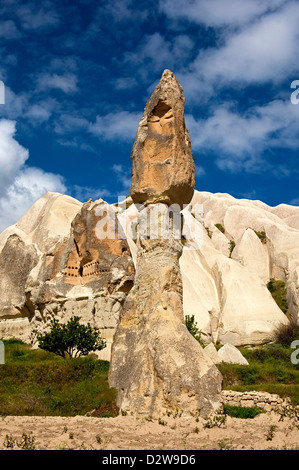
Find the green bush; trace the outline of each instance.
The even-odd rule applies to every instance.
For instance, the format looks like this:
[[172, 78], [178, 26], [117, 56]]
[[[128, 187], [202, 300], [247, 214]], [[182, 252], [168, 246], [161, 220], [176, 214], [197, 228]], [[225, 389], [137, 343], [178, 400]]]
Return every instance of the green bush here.
[[210, 239], [212, 238], [212, 234], [209, 228], [210, 227], [206, 227], [205, 225], [204, 229], [205, 228]]
[[276, 329], [275, 334], [275, 338], [276, 342], [284, 346], [289, 346], [294, 340], [299, 339], [299, 326], [296, 320], [295, 320], [291, 318], [288, 324], [280, 324]]
[[226, 405], [226, 403], [223, 407], [223, 414], [227, 415], [234, 418], [249, 419], [247, 418], [251, 419], [255, 417], [259, 414], [263, 412], [263, 410], [255, 407], [247, 407]]
[[265, 231], [258, 231], [254, 230], [255, 233], [259, 238], [263, 244], [266, 244], [267, 240], [266, 234]]
[[47, 351], [52, 352], [64, 358], [68, 355], [69, 357], [85, 356], [89, 354], [90, 352], [103, 349], [106, 345], [105, 341], [100, 338], [100, 333], [89, 324], [83, 325], [79, 323], [81, 317], [74, 316], [65, 324], [61, 324], [55, 319], [52, 320], [51, 325], [51, 331], [43, 335], [39, 335], [37, 338], [39, 342], [39, 347]]
[[222, 224], [218, 223], [214, 225], [216, 226], [215, 227], [219, 229], [217, 230], [220, 230], [223, 234], [225, 231], [225, 229]]
[[235, 241], [231, 240], [230, 240], [229, 244], [229, 248], [230, 252], [229, 257], [231, 257], [231, 255], [236, 245]]
[[280, 309], [286, 314], [288, 313], [287, 291], [286, 288], [285, 282], [280, 280], [276, 280], [273, 278], [271, 278], [267, 285], [267, 287]]
[[188, 330], [195, 339], [203, 346], [203, 344], [201, 340], [201, 331], [198, 329], [196, 320], [195, 319], [194, 315], [188, 316], [190, 315], [186, 315], [185, 318], [185, 323]]
[[241, 366], [237, 368], [237, 373], [240, 380], [244, 385], [249, 385], [254, 384], [258, 381], [260, 380], [260, 372], [257, 366], [248, 366]]

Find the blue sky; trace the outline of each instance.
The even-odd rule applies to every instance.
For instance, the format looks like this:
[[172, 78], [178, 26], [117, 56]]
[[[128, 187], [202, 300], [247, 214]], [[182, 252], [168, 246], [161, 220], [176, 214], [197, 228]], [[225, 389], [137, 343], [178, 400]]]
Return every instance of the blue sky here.
[[84, 0], [73, 2], [65, 0], [43, 0], [39, 1], [2, 0], [0, 6], [0, 79], [5, 83], [5, 104], [0, 105], [0, 230], [13, 223], [47, 190], [66, 193], [84, 202], [90, 197], [115, 202], [119, 196], [128, 194], [131, 181], [131, 165], [130, 154], [139, 121], [148, 98], [166, 68], [173, 71], [184, 88], [186, 123], [191, 135], [192, 148], [196, 166], [196, 190], [228, 193], [238, 198], [259, 199], [272, 206], [282, 203], [299, 205], [299, 105], [291, 103], [291, 82], [299, 79], [298, 51], [299, 47], [299, 2], [294, 0], [124, 0], [104, 1]]

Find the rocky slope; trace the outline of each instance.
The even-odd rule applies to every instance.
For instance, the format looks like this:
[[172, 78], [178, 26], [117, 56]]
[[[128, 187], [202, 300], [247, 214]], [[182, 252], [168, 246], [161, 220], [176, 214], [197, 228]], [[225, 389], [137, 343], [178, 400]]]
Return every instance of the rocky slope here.
[[[134, 265], [137, 251], [134, 236], [136, 209], [129, 197], [124, 204], [110, 206], [101, 200], [83, 204], [71, 197], [55, 193], [47, 193], [35, 203], [17, 223], [0, 234], [0, 338], [18, 337], [34, 344], [37, 332], [46, 328], [53, 315], [65, 321], [72, 315], [76, 314], [100, 328], [108, 342], [108, 348], [102, 351], [103, 357], [110, 358], [110, 347], [120, 311], [134, 280]], [[215, 194], [195, 191], [189, 210], [185, 208], [186, 230], [195, 223], [196, 229], [193, 241], [186, 240], [180, 261], [183, 283], [184, 315], [194, 315], [206, 341], [228, 342], [235, 345], [256, 344], [272, 341], [274, 331], [278, 324], [289, 321], [273, 299], [266, 286], [271, 277], [286, 281], [289, 310], [293, 316], [298, 316], [299, 300], [299, 207], [282, 204], [273, 208], [259, 201], [239, 200], [227, 194]], [[116, 213], [128, 238], [100, 240], [96, 235], [96, 228], [102, 217], [103, 208], [113, 217]]]

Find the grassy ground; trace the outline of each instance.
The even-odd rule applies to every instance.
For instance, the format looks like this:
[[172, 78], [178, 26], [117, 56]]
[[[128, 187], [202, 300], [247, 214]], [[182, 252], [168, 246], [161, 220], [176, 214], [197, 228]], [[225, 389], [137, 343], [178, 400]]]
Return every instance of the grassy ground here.
[[248, 391], [252, 390], [261, 391], [266, 391], [270, 393], [275, 393], [283, 397], [289, 396], [294, 404], [299, 404], [299, 365], [292, 364], [291, 359], [291, 355], [294, 350], [288, 347], [273, 344], [252, 348], [238, 348], [249, 363], [249, 366], [245, 366], [226, 364], [222, 364], [218, 366], [224, 377], [223, 388], [240, 391]]
[[[106, 417], [115, 416], [119, 413], [115, 403], [116, 397], [116, 391], [109, 388], [108, 381], [109, 362], [98, 360], [92, 357], [72, 359], [64, 359], [53, 354], [39, 349], [34, 349], [18, 340], [5, 341], [5, 365], [0, 365], [0, 415], [55, 416], [68, 416], [85, 415], [93, 410], [93, 416]], [[260, 390], [291, 397], [294, 404], [299, 404], [299, 365], [293, 365], [290, 359], [293, 350], [291, 348], [275, 345], [267, 345], [253, 348], [239, 348], [249, 362], [249, 366], [223, 364], [218, 366], [223, 375], [223, 388], [241, 391]]]
[[108, 379], [109, 362], [97, 360], [92, 357], [69, 359], [64, 359], [53, 354], [39, 349], [33, 349], [20, 341], [10, 340], [5, 342], [5, 365], [0, 365], [0, 415], [17, 415], [68, 416], [83, 415], [95, 409], [94, 416], [115, 416], [118, 411], [115, 404], [116, 391], [109, 388]]

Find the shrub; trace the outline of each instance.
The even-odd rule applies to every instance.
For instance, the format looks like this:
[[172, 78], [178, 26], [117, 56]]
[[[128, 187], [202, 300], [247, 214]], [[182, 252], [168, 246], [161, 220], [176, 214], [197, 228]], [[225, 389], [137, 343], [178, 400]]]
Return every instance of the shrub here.
[[201, 339], [201, 331], [198, 329], [196, 320], [193, 314], [192, 316], [186, 315], [185, 319], [185, 323], [188, 330], [191, 334], [198, 342], [202, 344]]
[[215, 411], [214, 415], [207, 418], [206, 421], [203, 426], [205, 428], [209, 428], [218, 427], [220, 428], [226, 424], [227, 418], [226, 414], [224, 414], [222, 409], [219, 409]]
[[205, 225], [204, 229], [205, 228], [210, 239], [212, 238], [212, 234], [209, 228], [210, 227], [206, 227]]
[[231, 417], [245, 419], [251, 419], [264, 411], [255, 407], [244, 407], [240, 406], [224, 405], [223, 408], [223, 414], [227, 415]]
[[31, 432], [28, 436], [27, 434], [23, 432], [21, 441], [17, 443], [18, 447], [22, 450], [36, 450], [35, 437], [33, 436], [31, 436]]
[[217, 230], [220, 230], [223, 234], [225, 231], [225, 229], [222, 224], [218, 223], [214, 225], [216, 226], [215, 227], [219, 229]]
[[242, 366], [236, 367], [236, 371], [239, 378], [244, 385], [249, 385], [257, 383], [260, 379], [260, 374], [261, 374], [257, 366], [253, 366], [249, 365], [250, 366]]
[[51, 325], [51, 331], [43, 335], [38, 335], [39, 347], [47, 351], [52, 352], [64, 358], [68, 355], [70, 357], [87, 356], [91, 351], [102, 350], [106, 345], [105, 341], [100, 338], [100, 333], [88, 323], [86, 326], [79, 323], [81, 317], [74, 316], [67, 323], [62, 325], [55, 319], [52, 320]]
[[3, 447], [5, 447], [7, 449], [13, 449], [16, 444], [15, 438], [14, 440], [12, 436], [7, 434], [4, 441], [3, 442]]
[[230, 240], [229, 244], [229, 248], [230, 252], [229, 257], [231, 257], [231, 255], [236, 245], [236, 243], [232, 240]]
[[284, 324], [281, 323], [276, 329], [275, 334], [275, 341], [280, 344], [284, 346], [290, 346], [291, 343], [298, 338], [299, 334], [299, 326], [296, 320], [295, 320], [291, 318], [289, 322], [290, 323]]
[[287, 291], [286, 288], [285, 282], [280, 280], [276, 280], [273, 278], [271, 278], [267, 285], [267, 287], [280, 309], [286, 314], [288, 313]]
[[254, 230], [255, 233], [259, 238], [263, 244], [266, 244], [267, 240], [266, 234], [265, 231], [258, 231]]

